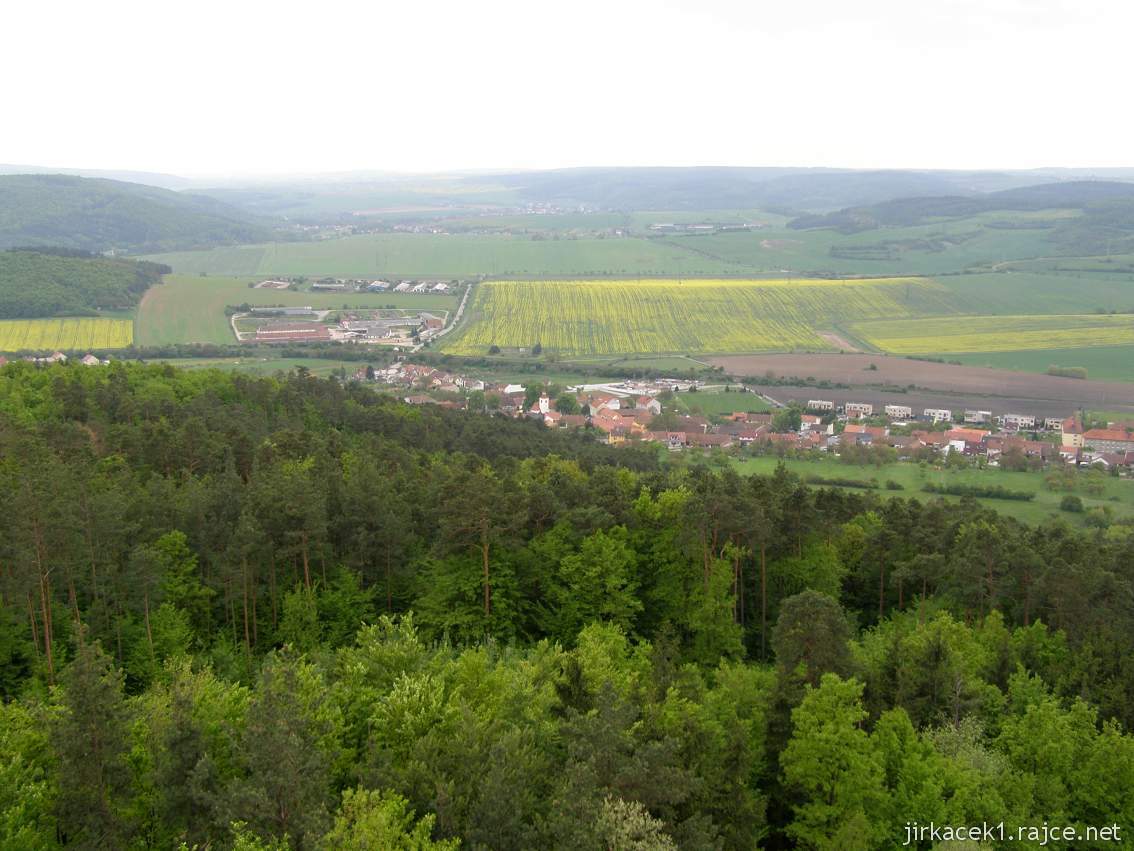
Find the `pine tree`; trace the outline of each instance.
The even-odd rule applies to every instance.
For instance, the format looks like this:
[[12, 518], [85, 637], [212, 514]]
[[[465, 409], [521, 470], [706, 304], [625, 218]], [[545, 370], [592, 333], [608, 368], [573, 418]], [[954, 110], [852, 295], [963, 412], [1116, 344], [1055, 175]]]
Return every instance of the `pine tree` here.
[[59, 762], [59, 795], [57, 803], [58, 822], [69, 846], [80, 848], [112, 848], [124, 845], [128, 831], [121, 813], [129, 782], [126, 762], [128, 714], [123, 695], [123, 676], [97, 643], [87, 642], [81, 631], [75, 657], [63, 676], [63, 709], [54, 732], [53, 741]]

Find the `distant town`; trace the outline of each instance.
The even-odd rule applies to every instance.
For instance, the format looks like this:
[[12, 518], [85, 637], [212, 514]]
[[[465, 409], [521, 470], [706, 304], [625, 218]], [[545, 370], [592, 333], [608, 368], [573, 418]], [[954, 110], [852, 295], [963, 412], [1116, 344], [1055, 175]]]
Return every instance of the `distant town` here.
[[[671, 400], [683, 392], [705, 390], [705, 382], [673, 379], [570, 386], [553, 397], [541, 387], [510, 383], [493, 383], [402, 360], [385, 368], [361, 367], [352, 378], [413, 392], [401, 396], [409, 404], [438, 404], [455, 408], [470, 408], [473, 393], [478, 394], [475, 404], [508, 416], [533, 418], [549, 428], [591, 428], [607, 443], [647, 442], [660, 444], [673, 451], [747, 448], [757, 452], [845, 454], [851, 446], [858, 457], [871, 450], [892, 460], [932, 460], [956, 455], [994, 465], [1028, 470], [1052, 464], [1100, 467], [1129, 475], [1134, 467], [1134, 421], [1087, 425], [1081, 412], [1069, 411], [1066, 417], [1038, 417], [1029, 414], [972, 409], [956, 411], [943, 407], [914, 411], [910, 406], [886, 405], [876, 412], [874, 404], [813, 399], [772, 408], [772, 412], [733, 412], [712, 416], [681, 413]], [[760, 393], [748, 387], [727, 385], [729, 393]]]

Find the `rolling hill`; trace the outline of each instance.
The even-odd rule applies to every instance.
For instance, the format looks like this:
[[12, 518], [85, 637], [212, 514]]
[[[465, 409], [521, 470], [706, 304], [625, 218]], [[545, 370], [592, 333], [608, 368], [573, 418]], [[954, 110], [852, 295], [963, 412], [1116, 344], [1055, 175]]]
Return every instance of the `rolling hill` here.
[[1134, 184], [1115, 181], [1072, 181], [1063, 183], [1051, 183], [1011, 189], [980, 195], [942, 195], [896, 198], [869, 205], [852, 206], [831, 213], [802, 216], [792, 221], [788, 227], [802, 230], [820, 228], [829, 228], [851, 233], [887, 226], [914, 226], [938, 219], [968, 217], [995, 211], [1030, 212], [1053, 209], [1091, 210], [1108, 208], [1114, 205], [1134, 205]]
[[266, 240], [273, 234], [270, 224], [210, 197], [176, 192], [140, 184], [67, 175], [0, 175], [0, 248], [23, 246], [55, 246], [101, 252], [112, 250], [135, 252], [214, 246]]
[[0, 319], [88, 315], [95, 315], [101, 312], [127, 310], [136, 306], [143, 293], [170, 269], [157, 263], [88, 255], [75, 251], [44, 249], [0, 251]]

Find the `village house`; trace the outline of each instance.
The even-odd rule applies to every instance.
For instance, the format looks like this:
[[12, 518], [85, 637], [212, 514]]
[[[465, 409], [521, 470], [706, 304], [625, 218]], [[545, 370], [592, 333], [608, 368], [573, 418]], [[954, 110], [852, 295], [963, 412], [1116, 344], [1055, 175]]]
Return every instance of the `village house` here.
[[648, 396], [638, 396], [635, 400], [636, 407], [650, 411], [653, 415], [660, 415], [662, 411], [662, 407], [660, 402], [656, 398]]
[[952, 428], [943, 433], [950, 451], [958, 451], [968, 454], [979, 454], [983, 449], [985, 439], [991, 434], [987, 430], [964, 428]]
[[[805, 434], [814, 431], [822, 430], [822, 420], [819, 416], [811, 414], [801, 414], [801, 420], [800, 431]], [[828, 426], [828, 434], [833, 430], [833, 426]]]
[[1134, 468], [1134, 450], [1123, 452], [1113, 452], [1091, 453], [1088, 462], [1089, 466], [1102, 468], [1107, 470], [1116, 469], [1128, 473]]
[[596, 392], [585, 395], [579, 398], [580, 404], [585, 405], [590, 411], [592, 415], [601, 410], [617, 411], [621, 408], [622, 398], [613, 394]]
[[1091, 429], [1084, 432], [1082, 436], [1084, 446], [1099, 452], [1125, 452], [1134, 450], [1134, 432], [1117, 429], [1110, 428], [1106, 429]]
[[1061, 446], [1073, 449], [1081, 449], [1084, 445], [1084, 431], [1080, 417], [1076, 414], [1063, 420], [1061, 430]]
[[692, 447], [712, 448], [715, 447], [723, 449], [733, 446], [733, 440], [732, 436], [725, 434], [686, 432], [686, 445]]
[[1011, 414], [1005, 414], [1001, 419], [1002, 427], [1007, 431], [1030, 430], [1035, 428], [1036, 423], [1036, 419], [1034, 415]]
[[984, 451], [990, 462], [998, 463], [1002, 455], [1009, 452], [1018, 452], [1028, 458], [1034, 458], [1046, 461], [1055, 456], [1056, 452], [1056, 447], [1046, 441], [1037, 441], [1014, 437], [1004, 437], [991, 435], [984, 440]]
[[888, 434], [888, 429], [880, 426], [868, 426], [852, 423], [848, 423], [844, 429], [843, 438], [839, 443], [850, 445], [854, 444], [867, 445], [872, 445], [876, 442], [881, 442]]
[[857, 419], [864, 417], [869, 417], [873, 415], [873, 405], [870, 403], [848, 402], [844, 406], [844, 412], [847, 418]]
[[891, 419], [904, 420], [912, 419], [913, 413], [912, 408], [908, 406], [898, 405], [885, 405], [884, 412], [887, 417]]
[[945, 436], [945, 432], [931, 432], [918, 430], [912, 432], [912, 436], [916, 438], [923, 446], [932, 447], [939, 449], [943, 449], [948, 446], [948, 441]]
[[808, 411], [833, 412], [835, 409], [835, 402], [828, 400], [808, 400], [806, 407]]
[[65, 363], [68, 359], [66, 355], [61, 352], [57, 351], [50, 355], [41, 357], [29, 356], [23, 360], [37, 364], [46, 365], [60, 363]]
[[923, 412], [923, 418], [929, 420], [935, 424], [942, 422], [953, 422], [953, 416], [952, 411], [945, 409], [940, 409], [926, 408]]

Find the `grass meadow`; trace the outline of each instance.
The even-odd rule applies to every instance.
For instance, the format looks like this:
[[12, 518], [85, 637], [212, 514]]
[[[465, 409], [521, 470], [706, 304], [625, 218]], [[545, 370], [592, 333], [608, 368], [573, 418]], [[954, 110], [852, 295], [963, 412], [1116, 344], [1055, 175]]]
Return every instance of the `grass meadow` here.
[[1090, 379], [1118, 381], [1134, 381], [1134, 345], [1081, 348], [1041, 349], [951, 354], [948, 359], [958, 361], [967, 365], [982, 366], [1025, 372], [1045, 373], [1050, 366], [1086, 368]]
[[[1039, 523], [1054, 513], [1073, 523], [1082, 523], [1082, 515], [1059, 511], [1059, 504], [1065, 493], [1047, 490], [1044, 481], [1045, 472], [1008, 472], [996, 468], [959, 470], [929, 469], [923, 471], [917, 463], [899, 462], [878, 467], [845, 464], [833, 458], [822, 456], [815, 459], [784, 459], [789, 470], [801, 476], [840, 477], [855, 479], [877, 479], [880, 489], [874, 492], [884, 498], [889, 496], [914, 497], [926, 502], [939, 496], [921, 491], [923, 484], [966, 484], [986, 486], [1002, 486], [1010, 490], [1034, 492], [1036, 497], [1031, 501], [992, 499], [978, 499], [982, 504], [1027, 523]], [[1086, 509], [1102, 506], [1110, 507], [1116, 518], [1134, 516], [1134, 480], [1104, 476], [1104, 492], [1100, 497], [1089, 496], [1081, 486], [1075, 492], [1082, 500]], [[746, 474], [757, 473], [767, 475], [774, 471], [779, 460], [773, 456], [736, 460], [737, 470]], [[902, 485], [903, 490], [887, 490], [888, 480]], [[960, 497], [944, 496], [947, 501], [955, 501]]]

